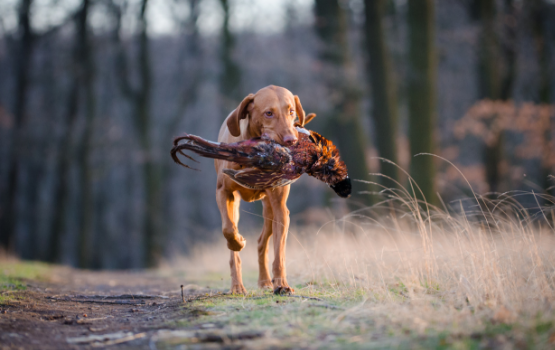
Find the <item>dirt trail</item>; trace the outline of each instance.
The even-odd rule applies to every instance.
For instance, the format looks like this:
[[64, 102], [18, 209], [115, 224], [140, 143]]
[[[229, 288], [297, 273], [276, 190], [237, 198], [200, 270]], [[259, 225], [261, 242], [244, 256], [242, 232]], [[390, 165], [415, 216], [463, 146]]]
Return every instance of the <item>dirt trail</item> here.
[[[8, 298], [0, 307], [0, 349], [63, 349], [88, 348], [119, 344], [119, 347], [150, 348], [149, 343], [159, 329], [172, 329], [172, 322], [183, 318], [183, 304], [181, 299], [180, 282], [174, 277], [162, 277], [150, 272], [124, 273], [79, 271], [61, 267], [51, 275], [47, 282], [38, 282], [34, 280], [23, 280], [26, 290], [4, 292], [3, 296]], [[95, 338], [90, 336], [112, 334], [111, 339]]]

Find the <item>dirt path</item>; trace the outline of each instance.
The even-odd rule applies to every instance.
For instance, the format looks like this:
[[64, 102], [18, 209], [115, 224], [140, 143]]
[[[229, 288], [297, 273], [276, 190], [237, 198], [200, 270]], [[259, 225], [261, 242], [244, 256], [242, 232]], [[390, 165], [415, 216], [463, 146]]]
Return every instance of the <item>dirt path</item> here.
[[[121, 347], [148, 348], [153, 336], [159, 329], [172, 329], [172, 322], [184, 318], [184, 311], [180, 293], [180, 284], [175, 277], [161, 277], [149, 272], [133, 273], [87, 272], [62, 268], [52, 273], [47, 282], [38, 282], [34, 280], [21, 280], [26, 290], [12, 290], [3, 292], [4, 301], [0, 304], [0, 349], [67, 349], [100, 347], [117, 344]], [[111, 333], [109, 337], [93, 337]]]
[[[257, 274], [247, 274], [250, 290], [247, 296], [232, 296], [222, 293], [227, 283], [221, 274], [204, 273], [199, 278], [189, 272], [166, 270], [131, 272], [93, 272], [28, 262], [0, 263], [0, 349], [84, 349], [101, 348], [134, 349], [320, 349], [365, 349], [369, 348], [424, 349], [458, 348], [463, 349], [505, 349], [510, 348], [551, 349], [555, 344], [555, 324], [552, 306], [546, 302], [543, 314], [529, 313], [517, 318], [508, 308], [481, 306], [475, 313], [468, 309], [456, 309], [450, 304], [441, 305], [446, 293], [435, 288], [412, 290], [413, 295], [408, 295], [396, 285], [390, 285], [389, 300], [370, 300], [355, 290], [341, 294], [335, 285], [295, 284], [296, 295], [280, 296], [254, 289]], [[181, 300], [181, 284], [185, 285], [186, 304]]]

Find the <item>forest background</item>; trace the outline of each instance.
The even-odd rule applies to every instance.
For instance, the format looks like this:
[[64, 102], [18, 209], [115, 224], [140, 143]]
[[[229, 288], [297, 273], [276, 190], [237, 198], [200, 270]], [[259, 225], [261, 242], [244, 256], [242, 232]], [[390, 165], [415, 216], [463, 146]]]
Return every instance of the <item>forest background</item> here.
[[[5, 0], [0, 3], [0, 247], [20, 257], [90, 268], [134, 268], [158, 265], [162, 260], [190, 252], [197, 243], [220, 239], [220, 218], [215, 199], [215, 173], [211, 160], [200, 160], [199, 173], [176, 166], [169, 156], [172, 138], [186, 132], [215, 140], [222, 121], [246, 95], [270, 84], [286, 87], [301, 98], [305, 111], [319, 115], [309, 126], [337, 144], [353, 178], [377, 183], [355, 182], [355, 194], [347, 202], [339, 199], [324, 185], [305, 176], [294, 184], [289, 201], [293, 226], [299, 235], [312, 235], [317, 227], [352, 210], [364, 210], [380, 200], [378, 184], [395, 188], [394, 179], [407, 185], [407, 175], [376, 157], [389, 159], [408, 171], [422, 188], [425, 199], [453, 212], [464, 210], [461, 200], [471, 195], [468, 185], [453, 166], [435, 157], [414, 155], [431, 152], [456, 164], [477, 192], [493, 197], [506, 191], [526, 191], [517, 200], [534, 214], [540, 204], [532, 193], [554, 192], [555, 144], [555, 2], [550, 0], [315, 0], [95, 0]], [[261, 227], [260, 203], [242, 204], [240, 231], [255, 232]]]

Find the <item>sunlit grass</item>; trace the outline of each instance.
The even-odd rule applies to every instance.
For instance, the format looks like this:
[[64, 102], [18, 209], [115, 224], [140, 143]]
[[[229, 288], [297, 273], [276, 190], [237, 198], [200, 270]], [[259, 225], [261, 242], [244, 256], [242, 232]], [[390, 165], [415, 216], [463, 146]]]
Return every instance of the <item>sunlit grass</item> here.
[[[332, 309], [310, 305], [318, 302], [297, 299], [280, 304], [269, 296], [269, 302], [245, 299], [241, 301], [224, 299], [213, 304], [202, 302], [194, 304], [218, 315], [205, 315], [191, 322], [195, 324], [218, 321], [227, 324], [260, 325], [269, 329], [277, 336], [300, 342], [356, 346], [382, 345], [408, 347], [416, 337], [421, 348], [457, 347], [461, 348], [496, 347], [508, 343], [519, 346], [542, 348], [555, 345], [555, 224], [553, 220], [553, 198], [543, 194], [535, 194], [538, 206], [532, 210], [522, 208], [516, 199], [523, 192], [514, 192], [484, 197], [477, 195], [454, 206], [448, 210], [416, 201], [413, 193], [419, 190], [414, 184], [413, 188], [382, 188], [383, 201], [372, 207], [352, 213], [339, 220], [334, 220], [307, 235], [300, 236], [294, 226], [289, 232], [287, 258], [288, 281], [298, 295], [315, 296], [324, 299], [323, 303], [341, 308]], [[187, 271], [197, 276], [207, 273], [223, 276], [217, 286], [229, 288], [228, 253], [222, 238], [222, 243], [196, 247], [192, 256], [179, 265], [194, 268]], [[256, 290], [257, 263], [255, 237], [248, 239], [247, 247], [242, 253], [245, 285], [249, 291]]]

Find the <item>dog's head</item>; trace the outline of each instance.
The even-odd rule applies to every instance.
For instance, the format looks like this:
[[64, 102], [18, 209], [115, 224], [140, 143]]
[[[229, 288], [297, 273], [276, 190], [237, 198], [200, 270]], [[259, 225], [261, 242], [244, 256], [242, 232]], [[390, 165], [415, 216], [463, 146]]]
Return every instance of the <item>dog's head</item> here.
[[299, 120], [297, 124], [303, 126], [305, 122], [305, 113], [298, 97], [285, 88], [271, 85], [260, 90], [255, 94], [249, 94], [230, 115], [227, 120], [227, 125], [231, 135], [237, 137], [241, 135], [240, 120], [248, 118], [248, 124], [247, 128], [249, 137], [261, 137], [273, 140], [284, 146], [294, 145], [298, 139], [298, 133], [294, 126], [297, 115]]

